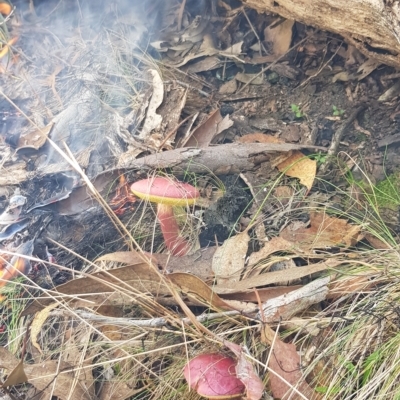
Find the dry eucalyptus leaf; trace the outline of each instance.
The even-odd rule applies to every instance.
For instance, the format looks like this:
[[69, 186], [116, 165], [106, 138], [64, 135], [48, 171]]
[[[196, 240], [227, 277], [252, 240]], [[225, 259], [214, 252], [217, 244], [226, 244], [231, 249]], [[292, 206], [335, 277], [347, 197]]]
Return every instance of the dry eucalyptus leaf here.
[[168, 275], [169, 280], [177, 286], [178, 286], [182, 293], [195, 299], [199, 302], [204, 304], [217, 310], [220, 309], [229, 310], [233, 308], [230, 306], [215, 293], [214, 293], [212, 289], [199, 278], [193, 275], [184, 273], [173, 273]]
[[294, 24], [294, 20], [286, 20], [278, 25], [273, 24], [264, 29], [264, 33], [265, 41], [272, 43], [272, 53], [278, 57], [283, 55], [287, 52], [290, 47], [291, 42], [292, 38], [292, 29]]
[[[282, 153], [276, 156], [274, 160], [271, 160], [271, 164], [276, 166], [281, 172], [288, 176], [298, 178], [302, 184], [306, 186], [310, 191], [316, 175], [317, 165], [316, 161], [308, 158], [298, 150], [294, 150], [288, 154]], [[260, 133], [254, 133], [243, 136], [239, 140], [240, 143], [252, 143], [256, 142], [263, 143], [284, 143], [282, 140], [271, 135]]]
[[319, 248], [323, 248], [335, 246], [342, 246], [346, 248], [352, 246], [357, 242], [361, 227], [357, 225], [352, 225], [347, 222], [347, 220], [331, 217], [322, 212], [312, 212], [310, 215], [310, 227], [306, 227], [302, 226], [298, 227], [291, 224], [282, 230], [280, 237], [290, 242], [295, 243], [299, 247], [304, 250]]
[[236, 92], [238, 85], [236, 80], [234, 79], [231, 80], [226, 82], [220, 86], [219, 91], [220, 94], [232, 94]]
[[299, 252], [300, 249], [297, 248], [295, 243], [289, 241], [283, 238], [279, 237], [273, 237], [270, 241], [265, 243], [264, 247], [259, 250], [258, 252], [254, 252], [250, 255], [248, 263], [250, 266], [255, 264], [266, 258], [275, 252], [282, 251]]
[[[75, 378], [74, 368], [66, 362], [58, 360], [49, 360], [36, 364], [23, 364], [24, 371], [29, 382], [39, 390], [45, 391], [48, 396], [51, 394], [57, 397], [61, 400], [89, 400], [93, 398], [91, 391], [85, 386], [84, 382], [76, 381]], [[13, 354], [3, 347], [0, 347], [0, 367], [9, 370], [13, 370], [18, 366], [19, 362]]]
[[19, 384], [28, 382], [28, 379], [25, 373], [23, 361], [21, 360], [8, 376], [4, 383], [0, 386], [7, 388], [6, 387], [18, 385]]
[[248, 249], [248, 245], [250, 238], [246, 230], [226, 240], [221, 247], [217, 249], [214, 255], [212, 263], [212, 269], [216, 277], [218, 285], [224, 285], [228, 283], [232, 284], [240, 280], [240, 276], [243, 271], [245, 263], [245, 257]]
[[206, 71], [210, 71], [218, 68], [222, 66], [222, 61], [216, 56], [208, 56], [210, 57], [205, 57], [204, 59], [189, 65], [184, 68], [182, 68], [183, 71], [189, 73], [197, 73]]
[[213, 286], [213, 291], [219, 294], [230, 294], [234, 293], [247, 292], [252, 290], [256, 287], [275, 284], [288, 279], [299, 279], [312, 274], [333, 268], [336, 268], [345, 262], [343, 261], [332, 259], [327, 259], [329, 260], [297, 268], [292, 268], [290, 271], [290, 276], [288, 276], [288, 272], [287, 270], [271, 272], [266, 272], [257, 276], [247, 278], [237, 282], [230, 282], [224, 283], [224, 286], [220, 285]]
[[358, 78], [357, 78], [359, 81], [363, 79], [369, 75], [376, 69], [380, 66], [381, 63], [371, 58], [371, 59], [366, 60], [357, 70]]
[[219, 55], [223, 57], [232, 58], [238, 61], [244, 62], [241, 60], [240, 60], [238, 56], [240, 55], [242, 51], [243, 41], [240, 42], [236, 43], [230, 47], [222, 51], [219, 51]]
[[253, 365], [246, 356], [241, 346], [234, 343], [228, 341], [224, 341], [224, 345], [230, 349], [234, 353], [238, 360], [235, 369], [236, 375], [241, 381], [244, 385], [246, 389], [246, 400], [258, 400], [262, 398], [264, 390], [264, 386], [263, 382], [258, 375], [255, 370]]
[[222, 117], [218, 108], [210, 113], [207, 119], [202, 123], [194, 129], [191, 135], [187, 141], [182, 146], [189, 147], [195, 147], [202, 148], [207, 147], [211, 143], [215, 136], [228, 128], [233, 125], [233, 121], [230, 120], [229, 115], [225, 116], [225, 118]]
[[[307, 383], [302, 375], [300, 358], [294, 345], [290, 343], [286, 343], [281, 340], [268, 325], [264, 325], [261, 337], [263, 342], [274, 346], [270, 349], [272, 353], [269, 359], [269, 377], [271, 389], [273, 397], [286, 400], [304, 400], [304, 398], [311, 400], [316, 400], [321, 398]], [[299, 395], [293, 388], [296, 388], [303, 396]], [[286, 382], [290, 384], [289, 386]]]
[[119, 252], [109, 253], [102, 256], [95, 260], [95, 262], [107, 261], [112, 262], [117, 262], [131, 265], [140, 264], [146, 261], [146, 258], [151, 258], [146, 255], [135, 251], [129, 251], [125, 252]]

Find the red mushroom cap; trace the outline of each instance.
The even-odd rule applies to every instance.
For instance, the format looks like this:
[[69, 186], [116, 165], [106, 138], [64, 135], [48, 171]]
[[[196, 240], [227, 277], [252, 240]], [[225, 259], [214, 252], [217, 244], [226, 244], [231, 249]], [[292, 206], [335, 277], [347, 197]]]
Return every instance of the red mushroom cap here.
[[245, 385], [237, 378], [235, 369], [236, 365], [236, 361], [232, 358], [218, 353], [212, 353], [210, 354], [203, 354], [198, 356], [193, 359], [185, 366], [184, 373], [185, 378], [191, 387], [196, 390], [198, 394], [209, 399], [219, 399], [238, 398], [245, 392]]
[[148, 201], [167, 205], [176, 206], [192, 205], [200, 195], [199, 191], [194, 187], [187, 183], [178, 182], [165, 177], [155, 177], [137, 181], [131, 185], [131, 191], [140, 198]]

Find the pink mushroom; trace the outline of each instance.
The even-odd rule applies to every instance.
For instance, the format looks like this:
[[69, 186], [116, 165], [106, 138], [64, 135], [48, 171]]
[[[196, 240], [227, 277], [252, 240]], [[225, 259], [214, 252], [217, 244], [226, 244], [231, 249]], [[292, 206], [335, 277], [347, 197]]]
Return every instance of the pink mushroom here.
[[138, 181], [131, 185], [131, 191], [139, 198], [152, 202], [157, 203], [157, 217], [160, 224], [166, 246], [170, 250], [172, 254], [181, 256], [187, 254], [190, 249], [190, 245], [180, 234], [179, 227], [173, 211], [173, 206], [184, 206], [193, 205], [200, 195], [197, 189], [191, 185], [186, 183], [175, 181], [169, 178], [163, 177], [154, 177]]
[[245, 390], [245, 386], [237, 376], [235, 370], [236, 362], [233, 358], [217, 353], [209, 353], [200, 355], [191, 360], [184, 368], [184, 374], [185, 378], [192, 389], [196, 390], [198, 394], [209, 399], [229, 399], [240, 398], [243, 394]]

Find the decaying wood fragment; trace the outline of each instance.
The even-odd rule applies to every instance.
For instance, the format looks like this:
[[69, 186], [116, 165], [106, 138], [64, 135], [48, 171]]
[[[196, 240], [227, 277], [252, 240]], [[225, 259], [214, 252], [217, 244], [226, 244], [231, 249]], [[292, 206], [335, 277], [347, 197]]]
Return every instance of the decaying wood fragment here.
[[355, 0], [351, 1], [343, 0], [281, 0], [277, 1], [271, 0], [244, 0], [245, 4], [262, 12], [268, 11], [299, 22], [342, 35], [346, 41], [355, 47], [368, 57], [375, 59], [383, 63], [397, 67], [400, 67], [400, 27], [399, 23], [400, 17], [400, 9], [397, 1], [373, 0]]
[[331, 281], [329, 276], [311, 282], [299, 289], [294, 291], [267, 301], [262, 306], [262, 310], [258, 316], [262, 320], [266, 323], [282, 320], [286, 320], [309, 308], [311, 305], [319, 303], [325, 299], [329, 291], [328, 285]]

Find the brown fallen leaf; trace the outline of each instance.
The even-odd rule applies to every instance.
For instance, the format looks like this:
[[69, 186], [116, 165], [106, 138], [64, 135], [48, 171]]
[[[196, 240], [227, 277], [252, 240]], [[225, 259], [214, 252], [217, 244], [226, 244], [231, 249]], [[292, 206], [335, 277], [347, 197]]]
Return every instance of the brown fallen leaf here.
[[273, 23], [264, 29], [264, 37], [266, 41], [272, 44], [272, 53], [277, 57], [284, 55], [290, 47], [291, 42], [292, 38], [292, 32], [294, 21], [292, 20], [285, 20], [279, 24]]
[[173, 283], [186, 295], [192, 298], [193, 297], [207, 306], [210, 307], [210, 306], [216, 310], [229, 310], [233, 308], [224, 301], [206, 284], [199, 278], [193, 275], [184, 273], [172, 273], [167, 276], [169, 280]]
[[359, 294], [364, 291], [365, 292], [371, 290], [372, 287], [376, 286], [376, 282], [370, 279], [376, 275], [376, 271], [371, 271], [371, 274], [365, 273], [361, 276], [356, 276], [352, 277], [346, 276], [341, 280], [333, 281], [329, 286], [329, 292], [327, 296], [327, 299], [335, 300], [342, 297], [350, 294], [355, 293]]
[[257, 294], [254, 290], [247, 292], [239, 292], [235, 293], [221, 294], [220, 297], [228, 301], [232, 299], [238, 301], [258, 303], [258, 301], [264, 302], [270, 299], [289, 293], [302, 287], [301, 285], [294, 285], [292, 286], [280, 286], [272, 287], [257, 289]]
[[36, 299], [23, 311], [23, 315], [28, 315], [39, 311], [55, 301], [54, 296], [59, 301], [67, 303], [69, 308], [81, 306], [96, 308], [98, 304], [105, 305], [132, 304], [134, 300], [130, 299], [130, 293], [150, 294], [161, 304], [176, 304], [170, 290], [171, 281], [185, 294], [184, 300], [188, 305], [209, 306], [219, 309], [226, 309], [231, 310], [232, 308], [215, 294], [201, 279], [191, 274], [181, 273], [162, 275], [146, 263], [142, 263], [105, 271], [94, 273], [83, 278], [75, 279], [65, 284], [57, 286], [53, 291], [49, 292], [49, 297], [42, 295], [41, 299]]
[[134, 251], [128, 251], [124, 252], [120, 252], [109, 253], [102, 256], [95, 260], [95, 262], [107, 261], [112, 262], [117, 262], [132, 265], [141, 264], [146, 261], [146, 257], [148, 257], [150, 262], [152, 256]]
[[[288, 279], [288, 273], [287, 269], [282, 271], [268, 272], [236, 282], [226, 284], [222, 286], [217, 285], [213, 287], [213, 291], [219, 294], [224, 294], [244, 292], [248, 292], [257, 287], [274, 284]], [[349, 262], [345, 260], [328, 259], [328, 260], [302, 267], [294, 268], [290, 269], [290, 279], [299, 279], [306, 276], [332, 268], [335, 268], [342, 264]]]
[[[23, 364], [23, 368], [29, 383], [33, 385], [37, 389], [45, 392], [48, 396], [52, 395], [57, 397], [61, 400], [89, 400], [93, 398], [91, 393], [85, 386], [84, 382], [75, 381], [74, 367], [63, 361], [57, 360], [49, 360], [36, 364]], [[3, 347], [0, 347], [0, 367], [9, 370], [14, 370], [20, 363], [13, 354]]]
[[24, 368], [23, 361], [21, 360], [11, 372], [8, 376], [7, 378], [1, 386], [5, 388], [9, 387], [10, 386], [14, 386], [19, 384], [28, 382], [28, 379], [25, 373]]
[[248, 245], [250, 238], [246, 230], [226, 240], [215, 252], [212, 263], [212, 269], [214, 272], [217, 280], [217, 284], [223, 286], [226, 284], [231, 283], [231, 284], [240, 280], [240, 276], [243, 271], [245, 263], [245, 257], [248, 249]]
[[384, 242], [380, 239], [368, 232], [365, 233], [365, 238], [371, 245], [373, 247], [376, 249], [390, 249], [391, 247], [388, 243]]
[[256, 142], [263, 143], [283, 143], [283, 141], [276, 137], [271, 135], [258, 132], [257, 133], [253, 133], [245, 135], [239, 138], [237, 141], [241, 143], [258, 143]]
[[305, 380], [301, 371], [300, 357], [296, 351], [296, 347], [292, 344], [281, 341], [280, 339], [269, 326], [265, 324], [262, 330], [261, 341], [272, 346], [268, 364], [270, 385], [273, 397], [285, 400], [304, 400], [304, 398], [311, 400], [316, 400], [322, 398], [308, 384]]
[[119, 252], [110, 253], [102, 256], [95, 261], [98, 262], [105, 261], [116, 262], [132, 265], [143, 263], [145, 257], [152, 261], [154, 265], [159, 267], [160, 271], [169, 273], [180, 272], [190, 273], [206, 281], [213, 279], [213, 273], [211, 269], [211, 261], [217, 247], [208, 247], [208, 248], [197, 251], [194, 254], [176, 257], [167, 254], [149, 253], [145, 253], [142, 255], [138, 252], [135, 251]]
[[246, 400], [258, 400], [262, 398], [264, 390], [264, 386], [263, 382], [255, 371], [254, 367], [247, 357], [245, 355], [242, 347], [234, 343], [227, 341], [223, 341], [224, 345], [230, 349], [234, 353], [238, 360], [235, 369], [236, 375], [241, 381], [245, 385], [246, 391]]
[[[58, 213], [61, 215], [71, 215], [78, 214], [92, 207], [99, 203], [89, 194], [86, 186], [80, 186], [73, 190], [69, 197], [48, 206], [48, 208], [54, 209]], [[116, 171], [107, 171], [97, 176], [92, 182], [98, 192], [105, 196], [112, 195], [111, 189], [112, 183], [117, 181], [121, 174], [120, 171], [114, 170]]]
[[[122, 305], [127, 299], [123, 292], [138, 291], [144, 294], [149, 293], [153, 294], [156, 298], [162, 302], [163, 297], [170, 295], [169, 291], [162, 276], [146, 263], [141, 263], [111, 270], [97, 272], [82, 278], [75, 279], [64, 284], [56, 287], [53, 291], [49, 291], [49, 297], [42, 296], [40, 300], [36, 299], [24, 310], [23, 314], [26, 315], [37, 312], [54, 302], [54, 296], [60, 301], [64, 301], [68, 303], [68, 307], [73, 307], [79, 304], [83, 301], [87, 302], [87, 307], [96, 307], [98, 296], [102, 296], [106, 293], [108, 297], [114, 292]], [[110, 304], [118, 304], [116, 301]], [[74, 295], [72, 300], [70, 295]]]
[[276, 252], [283, 251], [288, 251], [296, 253], [301, 251], [296, 245], [296, 243], [287, 240], [281, 237], [273, 237], [270, 241], [266, 242], [263, 248], [258, 251], [251, 254], [248, 261], [249, 266], [251, 266], [266, 258], [272, 254]]
[[215, 136], [223, 131], [233, 125], [233, 121], [230, 120], [228, 114], [225, 118], [221, 116], [219, 108], [209, 114], [206, 120], [194, 129], [190, 137], [183, 144], [182, 142], [182, 147], [197, 147], [202, 148], [207, 147], [211, 143]]
[[318, 248], [323, 248], [335, 246], [342, 246], [347, 248], [356, 244], [361, 228], [361, 226], [349, 224], [346, 220], [328, 216], [323, 212], [312, 212], [310, 215], [310, 227], [299, 226], [294, 223], [291, 224], [282, 230], [280, 237], [290, 242], [294, 243], [302, 249], [306, 250]]

